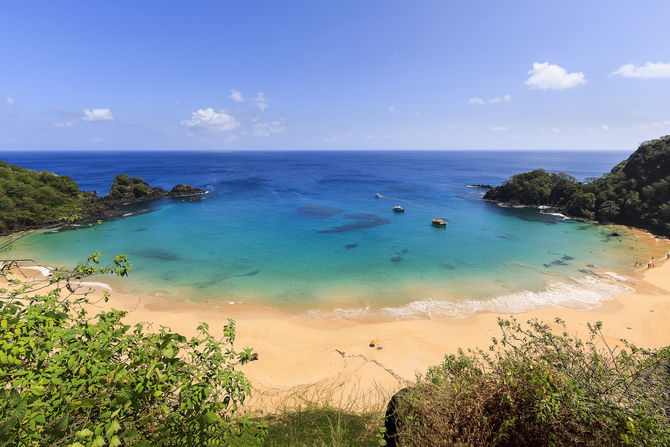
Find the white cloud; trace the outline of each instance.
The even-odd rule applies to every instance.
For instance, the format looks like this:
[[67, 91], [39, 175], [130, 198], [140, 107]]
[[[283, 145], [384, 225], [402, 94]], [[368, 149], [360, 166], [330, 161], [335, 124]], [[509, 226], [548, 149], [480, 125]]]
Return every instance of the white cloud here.
[[496, 104], [504, 101], [507, 102], [511, 101], [511, 96], [508, 94], [507, 94], [502, 97], [495, 97], [488, 100], [489, 103], [492, 104]]
[[507, 102], [511, 101], [511, 97], [509, 94], [503, 95], [505, 96], [491, 98], [487, 100], [477, 97], [471, 98], [467, 100], [467, 104], [480, 105], [484, 105], [487, 103], [492, 104], [496, 104], [502, 102]]
[[61, 122], [57, 122], [53, 123], [53, 127], [66, 128], [70, 128], [74, 126], [74, 124], [72, 121], [66, 120], [68, 121]]
[[551, 131], [555, 133], [559, 133], [562, 131], [559, 128], [553, 127], [552, 126]]
[[415, 116], [419, 116], [422, 114], [418, 111], [417, 111], [415, 112], [414, 113]]
[[509, 127], [503, 126], [497, 126], [491, 125], [489, 126], [490, 130], [497, 131], [505, 131], [509, 130]]
[[396, 111], [396, 107], [392, 105], [388, 107], [388, 111], [392, 112]]
[[114, 118], [109, 108], [100, 108], [98, 109], [85, 109], [82, 118], [85, 121], [91, 122], [110, 121], [114, 119]]
[[627, 64], [622, 66], [618, 69], [609, 75], [618, 75], [624, 77], [641, 79], [645, 80], [649, 79], [670, 78], [670, 63], [656, 63], [648, 62], [640, 67], [633, 64]]
[[93, 142], [102, 142], [104, 141], [103, 138], [98, 136], [93, 139]]
[[10, 107], [14, 106], [15, 104], [15, 103], [14, 99], [10, 97], [6, 97], [6, 104]]
[[261, 111], [262, 112], [264, 112], [268, 107], [269, 109], [269, 104], [267, 104], [267, 100], [265, 97], [263, 92], [259, 92], [255, 98], [253, 100], [254, 103], [258, 106]]
[[539, 89], [543, 90], [550, 89], [565, 89], [577, 86], [586, 82], [585, 75], [581, 72], [568, 73], [564, 68], [547, 62], [543, 63], [533, 62], [533, 68], [527, 73], [531, 76], [524, 83], [532, 89]]
[[609, 130], [609, 126], [606, 124], [602, 124], [600, 127], [601, 130], [605, 132], [607, 132]]
[[244, 99], [240, 91], [233, 89], [231, 89], [230, 92], [230, 96], [229, 96], [233, 101], [238, 102], [242, 102], [245, 100]]
[[226, 111], [221, 111], [217, 113], [213, 108], [207, 108], [205, 109], [200, 109], [196, 112], [192, 112], [190, 119], [181, 120], [180, 124], [185, 127], [215, 132], [222, 132], [234, 130], [236, 128], [240, 125], [239, 121], [233, 116]]
[[258, 123], [254, 125], [254, 129], [253, 134], [256, 136], [266, 137], [272, 134], [277, 134], [286, 132], [286, 127], [279, 121], [273, 121], [269, 123]]

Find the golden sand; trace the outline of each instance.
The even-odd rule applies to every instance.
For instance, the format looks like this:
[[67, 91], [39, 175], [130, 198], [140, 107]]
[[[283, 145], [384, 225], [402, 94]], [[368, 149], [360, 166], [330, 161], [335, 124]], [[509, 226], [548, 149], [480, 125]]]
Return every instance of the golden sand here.
[[[446, 353], [455, 353], [459, 347], [486, 348], [493, 337], [498, 335], [497, 317], [510, 317], [510, 314], [478, 313], [468, 318], [450, 318], [435, 320], [353, 321], [347, 320], [311, 320], [292, 317], [275, 310], [258, 306], [241, 304], [206, 307], [197, 304], [179, 303], [164, 298], [130, 295], [114, 292], [104, 307], [128, 311], [127, 323], [150, 322], [157, 329], [161, 324], [187, 336], [195, 334], [198, 322], [207, 321], [215, 334], [232, 317], [237, 323], [237, 348], [252, 347], [260, 359], [241, 367], [254, 386], [253, 398], [244, 405], [260, 413], [303, 402], [330, 400], [331, 404], [362, 409], [384, 405], [390, 395], [433, 365], [440, 363]], [[586, 336], [588, 322], [603, 321], [603, 332], [608, 342], [615, 344], [622, 338], [640, 346], [654, 348], [670, 345], [670, 262], [656, 261], [655, 267], [642, 271], [627, 282], [635, 291], [621, 294], [597, 308], [587, 311], [564, 308], [545, 308], [514, 315], [520, 322], [536, 318], [550, 323], [558, 316], [568, 323], [568, 330], [577, 335]], [[98, 287], [92, 294], [100, 296], [104, 290]], [[382, 350], [368, 346], [372, 339]], [[30, 275], [40, 274], [32, 269]]]

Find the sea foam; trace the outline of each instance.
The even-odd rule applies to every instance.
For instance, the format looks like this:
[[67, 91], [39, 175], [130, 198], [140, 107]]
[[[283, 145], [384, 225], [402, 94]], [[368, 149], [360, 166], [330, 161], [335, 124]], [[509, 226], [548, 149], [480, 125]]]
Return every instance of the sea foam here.
[[419, 299], [397, 307], [383, 307], [375, 311], [368, 306], [361, 308], [343, 309], [339, 308], [329, 311], [312, 310], [307, 313], [308, 318], [321, 319], [362, 319], [371, 318], [394, 319], [429, 319], [452, 318], [468, 318], [479, 312], [512, 313], [520, 313], [540, 308], [555, 307], [571, 308], [581, 310], [590, 310], [601, 306], [603, 301], [609, 300], [621, 293], [633, 291], [633, 288], [623, 283], [627, 278], [605, 271], [607, 277], [586, 276], [581, 278], [572, 279], [572, 283], [558, 282], [549, 283], [543, 290], [537, 291], [525, 290], [481, 300], [448, 301], [431, 298]]

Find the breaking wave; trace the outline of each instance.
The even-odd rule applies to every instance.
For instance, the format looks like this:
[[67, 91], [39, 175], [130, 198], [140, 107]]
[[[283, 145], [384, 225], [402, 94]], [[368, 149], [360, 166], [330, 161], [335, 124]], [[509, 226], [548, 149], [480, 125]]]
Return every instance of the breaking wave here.
[[555, 282], [548, 284], [544, 290], [538, 291], [525, 290], [482, 300], [449, 301], [430, 298], [416, 300], [398, 307], [385, 307], [375, 310], [369, 307], [346, 309], [337, 308], [331, 311], [310, 310], [307, 314], [307, 318], [320, 319], [368, 319], [372, 318], [389, 319], [420, 319], [465, 318], [473, 316], [476, 312], [519, 313], [546, 307], [560, 307], [587, 310], [600, 307], [603, 301], [609, 300], [621, 293], [633, 291], [633, 288], [624, 283], [627, 278], [608, 272], [608, 277], [587, 276], [575, 279], [571, 283]]

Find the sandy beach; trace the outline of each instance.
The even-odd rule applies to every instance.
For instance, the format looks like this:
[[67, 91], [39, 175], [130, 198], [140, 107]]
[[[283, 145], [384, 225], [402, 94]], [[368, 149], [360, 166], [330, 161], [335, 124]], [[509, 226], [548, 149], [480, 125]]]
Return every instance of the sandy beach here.
[[[458, 348], [487, 348], [492, 337], [499, 335], [497, 319], [512, 316], [504, 313], [480, 312], [469, 318], [450, 318], [435, 320], [354, 321], [341, 319], [327, 320], [312, 320], [292, 317], [275, 310], [253, 305], [238, 304], [210, 307], [164, 300], [154, 297], [127, 295], [115, 291], [104, 307], [128, 311], [127, 323], [150, 322], [156, 328], [163, 324], [184, 335], [193, 335], [198, 322], [206, 321], [215, 335], [230, 317], [237, 322], [236, 348], [252, 347], [260, 359], [241, 367], [254, 386], [253, 398], [244, 405], [246, 409], [259, 413], [270, 412], [277, 408], [327, 400], [332, 404], [356, 409], [379, 408], [386, 403], [390, 395], [442, 360], [445, 354], [456, 352]], [[513, 315], [521, 322], [536, 318], [549, 323], [558, 316], [567, 322], [569, 332], [583, 336], [587, 334], [586, 323], [598, 321], [604, 322], [603, 332], [609, 343], [615, 344], [622, 338], [640, 346], [654, 348], [670, 345], [670, 263], [657, 260], [652, 268], [642, 270], [624, 280], [630, 291], [602, 303], [600, 307], [588, 311], [555, 307], [539, 309]], [[94, 286], [93, 296], [103, 294], [104, 288], [95, 283], [82, 283], [80, 292]], [[42, 275], [35, 268], [23, 271], [33, 276]], [[384, 348], [379, 350], [368, 345], [373, 340]], [[667, 240], [657, 240], [659, 244], [667, 244]]]

